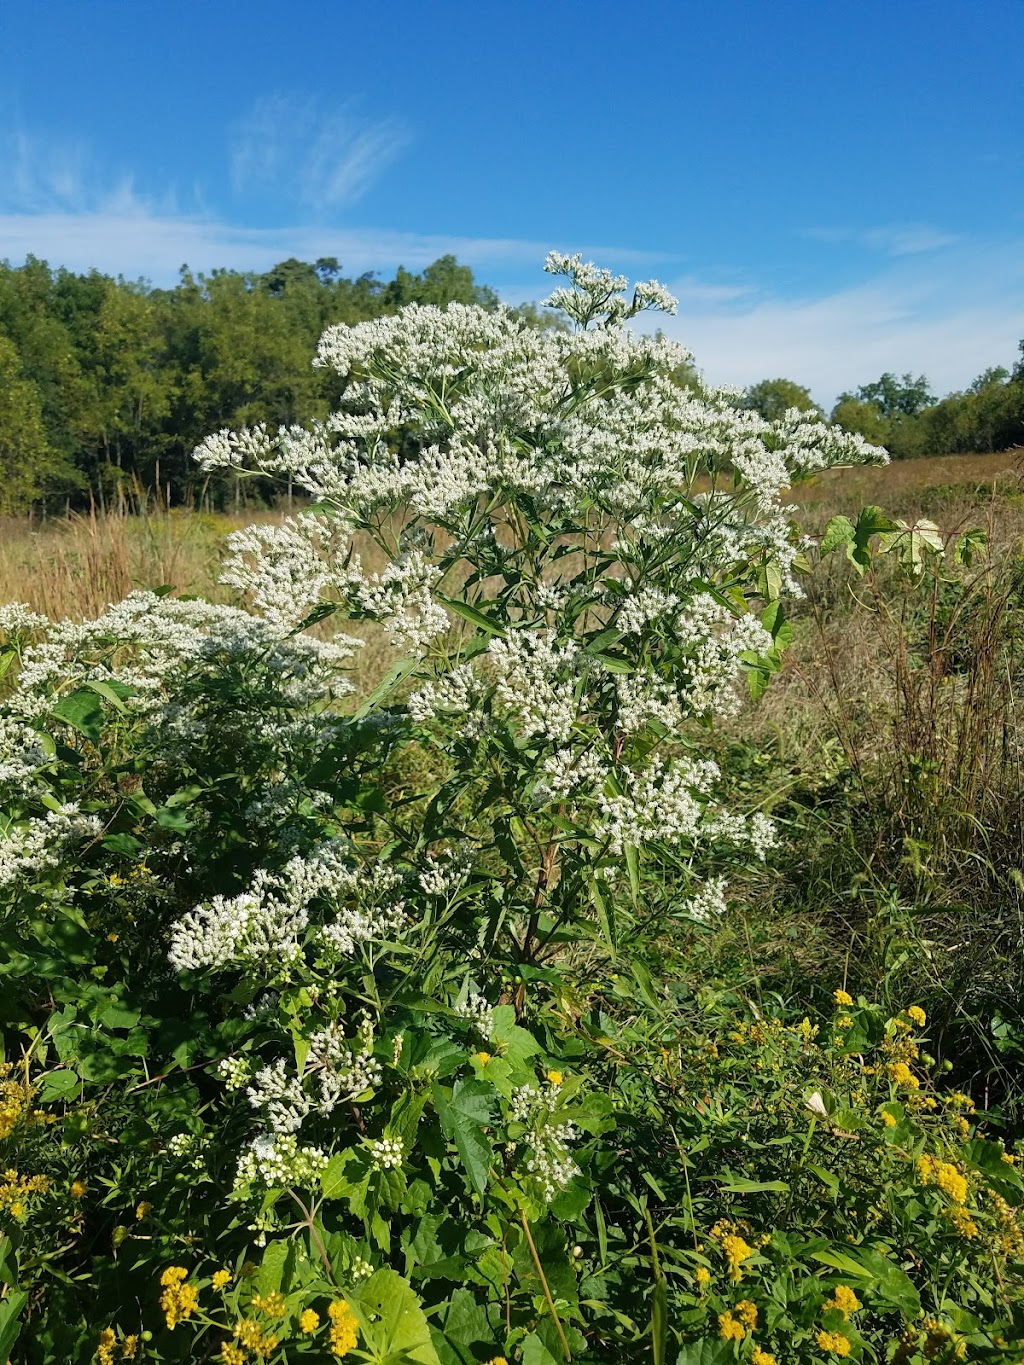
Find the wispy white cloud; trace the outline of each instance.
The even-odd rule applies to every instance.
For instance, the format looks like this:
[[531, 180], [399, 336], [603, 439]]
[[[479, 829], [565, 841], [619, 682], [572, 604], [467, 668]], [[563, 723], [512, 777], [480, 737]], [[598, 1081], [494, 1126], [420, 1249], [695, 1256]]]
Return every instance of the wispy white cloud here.
[[854, 285], [815, 296], [788, 298], [762, 291], [720, 304], [682, 306], [678, 317], [662, 322], [663, 329], [693, 349], [698, 364], [713, 382], [751, 384], [763, 378], [784, 376], [806, 385], [820, 402], [830, 406], [839, 392], [875, 378], [886, 370], [924, 372], [939, 393], [962, 388], [988, 366], [1012, 362], [1024, 330], [1024, 241], [1006, 241], [983, 248], [962, 246], [934, 259], [914, 258], [896, 262]]
[[317, 100], [278, 94], [261, 97], [236, 126], [231, 137], [231, 181], [238, 194], [268, 190], [278, 194], [290, 191], [307, 207], [320, 213], [356, 202], [411, 141], [409, 131], [394, 119], [372, 120], [360, 119], [350, 108], [330, 109]]
[[[78, 271], [91, 268], [171, 285], [184, 262], [201, 271], [220, 266], [259, 271], [290, 255], [309, 260], [335, 255], [348, 273], [422, 268], [443, 254], [455, 254], [511, 301], [544, 297], [550, 283], [540, 269], [549, 247], [576, 251], [618, 269], [665, 278], [680, 298], [680, 314], [674, 319], [649, 319], [690, 346], [711, 380], [745, 384], [780, 374], [804, 384], [827, 406], [841, 390], [875, 378], [885, 370], [925, 372], [938, 392], [962, 387], [989, 365], [1012, 361], [1024, 329], [1024, 241], [1006, 235], [1002, 241], [978, 245], [921, 226], [870, 230], [859, 243], [883, 255], [856, 256], [863, 266], [860, 281], [840, 288], [784, 297], [757, 283], [749, 270], [705, 276], [695, 271], [670, 279], [679, 257], [584, 243], [331, 227], [314, 220], [293, 227], [257, 228], [226, 221], [205, 207], [183, 209], [170, 191], [157, 202], [139, 193], [128, 175], [99, 176], [84, 146], [72, 140], [62, 144], [11, 131], [0, 136], [0, 256], [19, 262], [29, 253]], [[372, 163], [371, 132], [363, 128], [362, 152], [316, 151], [337, 174], [332, 194], [343, 196], [361, 181], [360, 156]], [[283, 150], [267, 147], [265, 162], [258, 162], [255, 140], [240, 175], [269, 175]], [[841, 262], [850, 274], [849, 238]], [[188, 204], [202, 205], [197, 191]]]
[[[473, 267], [481, 279], [500, 282], [503, 295], [513, 301], [545, 294], [551, 282], [540, 272], [551, 243], [526, 239], [446, 235], [371, 228], [337, 228], [317, 224], [274, 228], [257, 228], [233, 224], [208, 214], [157, 211], [124, 183], [117, 193], [80, 212], [49, 206], [37, 212], [6, 211], [0, 192], [0, 254], [17, 263], [29, 253], [74, 270], [98, 269], [109, 273], [146, 278], [158, 285], [172, 285], [183, 262], [200, 272], [219, 266], [243, 270], [263, 270], [289, 256], [310, 260], [325, 256], [337, 256], [347, 274], [394, 270], [399, 264], [419, 270], [446, 253]], [[598, 245], [580, 247], [589, 258], [613, 261], [646, 273], [666, 258], [654, 253]]]
[[844, 227], [814, 227], [807, 229], [804, 235], [810, 238], [847, 247], [853, 245], [894, 257], [933, 252], [957, 244], [962, 239], [957, 235], [924, 223], [906, 223], [886, 225], [860, 229]]

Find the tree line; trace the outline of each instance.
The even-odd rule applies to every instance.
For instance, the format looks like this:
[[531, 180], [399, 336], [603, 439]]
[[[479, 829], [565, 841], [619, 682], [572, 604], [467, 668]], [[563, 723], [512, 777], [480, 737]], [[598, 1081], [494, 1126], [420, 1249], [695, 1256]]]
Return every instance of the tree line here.
[[[194, 503], [203, 494], [221, 506], [240, 496], [238, 481], [223, 477], [213, 488], [199, 486], [189, 454], [210, 431], [260, 422], [274, 427], [328, 414], [337, 398], [338, 377], [310, 365], [318, 337], [329, 324], [357, 322], [393, 313], [407, 303], [499, 305], [495, 290], [476, 282], [472, 270], [449, 254], [415, 274], [402, 268], [386, 281], [371, 272], [348, 278], [334, 257], [308, 263], [291, 258], [262, 273], [218, 269], [206, 276], [184, 269], [170, 290], [93, 271], [78, 274], [30, 256], [20, 267], [0, 261], [0, 512], [113, 503], [124, 489], [158, 490], [162, 501]], [[1024, 344], [1015, 367], [989, 369], [965, 391], [937, 400], [924, 376], [888, 374], [839, 397], [830, 420], [889, 449], [894, 458], [1001, 449], [1024, 442]], [[791, 380], [774, 378], [749, 387], [745, 401], [771, 419], [790, 407], [817, 408], [807, 389]], [[531, 304], [521, 312], [538, 326], [548, 321]]]
[[[1024, 341], [1020, 341], [1020, 356], [1011, 369], [1000, 366], [987, 369], [966, 389], [938, 399], [924, 375], [884, 373], [879, 379], [840, 395], [829, 416], [831, 421], [887, 449], [894, 459], [973, 452], [985, 454], [1024, 444]], [[806, 388], [788, 379], [764, 380], [746, 390], [746, 402], [767, 418], [779, 417], [789, 407], [822, 412]]]
[[[207, 276], [183, 268], [175, 288], [161, 289], [92, 271], [80, 275], [29, 256], [24, 265], [0, 264], [0, 511], [113, 502], [124, 487], [157, 490], [168, 502], [195, 501], [200, 494], [190, 456], [195, 445], [212, 430], [260, 422], [275, 426], [326, 415], [335, 405], [337, 378], [310, 365], [317, 341], [326, 326], [378, 318], [412, 302], [443, 305], [453, 301], [496, 307], [498, 296], [452, 256], [443, 256], [418, 274], [401, 268], [387, 281], [371, 273], [346, 278], [336, 259], [287, 260], [260, 274], [217, 269]], [[208, 492], [221, 504], [239, 494], [229, 479]]]

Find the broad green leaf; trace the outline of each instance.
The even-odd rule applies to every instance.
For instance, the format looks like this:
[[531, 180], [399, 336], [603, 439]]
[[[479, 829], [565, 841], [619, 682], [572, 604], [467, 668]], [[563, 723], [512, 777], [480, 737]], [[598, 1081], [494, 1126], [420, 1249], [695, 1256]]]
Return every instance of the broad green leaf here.
[[734, 1359], [731, 1344], [717, 1337], [712, 1338], [703, 1338], [697, 1341], [688, 1343], [681, 1347], [676, 1357], [676, 1365], [726, 1365]]
[[838, 515], [831, 518], [827, 524], [821, 541], [820, 552], [823, 556], [828, 554], [837, 548], [852, 543], [855, 538], [855, 530], [854, 523], [847, 517], [843, 515]]
[[391, 1269], [380, 1269], [367, 1280], [360, 1290], [349, 1295], [347, 1300], [361, 1323], [361, 1345], [374, 1365], [442, 1365], [432, 1342], [429, 1327], [418, 1298], [407, 1281]]
[[432, 1087], [434, 1103], [445, 1135], [454, 1142], [463, 1166], [474, 1189], [481, 1195], [486, 1191], [493, 1153], [490, 1141], [481, 1130], [482, 1126], [490, 1123], [494, 1091], [487, 1083], [476, 1080], [457, 1082], [453, 1093], [435, 1082]]
[[80, 1078], [74, 1071], [62, 1068], [48, 1073], [44, 1076], [40, 1093], [40, 1099], [42, 1103], [50, 1103], [68, 1099], [77, 1093], [80, 1083]]
[[94, 690], [80, 688], [62, 698], [51, 710], [50, 715], [64, 722], [93, 742], [99, 739], [104, 720], [103, 708]]

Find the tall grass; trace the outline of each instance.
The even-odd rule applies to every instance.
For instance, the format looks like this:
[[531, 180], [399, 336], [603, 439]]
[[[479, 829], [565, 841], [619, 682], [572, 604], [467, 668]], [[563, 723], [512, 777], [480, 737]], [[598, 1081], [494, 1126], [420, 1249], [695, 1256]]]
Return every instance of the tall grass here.
[[[924, 515], [939, 523], [950, 546], [970, 526], [985, 529], [989, 549], [970, 565], [957, 565], [951, 554], [913, 583], [882, 561], [862, 579], [840, 555], [823, 560], [807, 583], [807, 598], [795, 610], [795, 640], [780, 680], [724, 737], [734, 774], [746, 767], [748, 783], [776, 796], [776, 810], [788, 837], [774, 886], [763, 891], [753, 920], [760, 967], [789, 991], [802, 972], [807, 995], [844, 983], [886, 997], [895, 1009], [917, 999], [931, 1015], [932, 1043], [979, 1100], [997, 1107], [1014, 1127], [1024, 1124], [1024, 508], [1019, 477], [1005, 472], [988, 483], [874, 488], [870, 500], [910, 522]], [[856, 513], [849, 487], [837, 481], [827, 498], [815, 488], [804, 513], [819, 529], [834, 512]]]

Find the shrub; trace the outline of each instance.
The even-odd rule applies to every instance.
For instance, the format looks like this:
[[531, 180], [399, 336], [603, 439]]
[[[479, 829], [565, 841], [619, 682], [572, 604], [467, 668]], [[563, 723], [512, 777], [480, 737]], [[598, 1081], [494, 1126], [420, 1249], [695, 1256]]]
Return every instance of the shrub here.
[[[17, 608], [5, 612], [12, 686], [4, 711], [3, 917], [8, 1161], [0, 1343], [32, 1361], [362, 1358], [377, 1362], [610, 1361], [752, 1350], [756, 1323], [792, 1355], [876, 1351], [906, 1324], [902, 1351], [1013, 1350], [1013, 1269], [988, 1255], [995, 1229], [1016, 1227], [1017, 1177], [992, 1146], [969, 1147], [925, 1106], [907, 1020], [880, 1021], [866, 1004], [820, 1046], [812, 1027], [763, 1018], [751, 1057], [720, 1032], [741, 1004], [693, 994], [673, 946], [722, 912], [730, 877], [771, 849], [768, 813], [726, 808], [701, 730], [734, 705], [739, 677], [758, 694], [778, 665], [789, 631], [780, 605], [802, 549], [778, 498], [794, 474], [879, 453], [802, 413], [769, 424], [722, 391], [695, 390], [681, 347], [621, 329], [643, 308], [671, 306], [666, 293], [557, 256], [548, 265], [570, 282], [552, 295], [571, 327], [538, 332], [506, 312], [410, 306], [395, 318], [326, 333], [319, 354], [343, 383], [340, 411], [314, 428], [218, 434], [199, 450], [200, 463], [292, 477], [319, 505], [278, 528], [251, 528], [234, 538], [224, 573], [253, 611], [139, 593], [85, 625], [50, 625]], [[345, 675], [355, 642], [324, 634], [333, 618], [381, 623], [399, 654], [379, 688], [355, 696]], [[930, 1220], [927, 1247], [907, 1244], [907, 1217], [890, 1205], [897, 1175]], [[750, 1261], [776, 1277], [741, 1302], [730, 1295]], [[377, 573], [362, 570], [354, 537], [369, 538], [386, 559]]]

